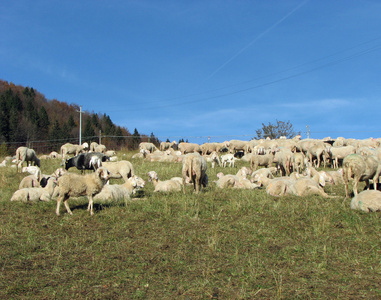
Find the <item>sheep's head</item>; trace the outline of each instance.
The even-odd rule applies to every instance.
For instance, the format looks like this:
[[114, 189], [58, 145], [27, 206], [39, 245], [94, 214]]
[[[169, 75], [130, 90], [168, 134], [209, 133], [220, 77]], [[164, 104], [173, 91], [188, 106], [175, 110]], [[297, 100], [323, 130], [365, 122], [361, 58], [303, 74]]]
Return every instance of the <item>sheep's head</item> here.
[[158, 180], [158, 176], [156, 172], [154, 171], [150, 171], [147, 173], [149, 180], [147, 181], [151, 182], [155, 180]]
[[102, 181], [106, 181], [105, 182], [109, 180], [110, 172], [105, 168], [103, 167], [101, 167], [97, 169], [95, 173], [97, 177], [98, 176]]

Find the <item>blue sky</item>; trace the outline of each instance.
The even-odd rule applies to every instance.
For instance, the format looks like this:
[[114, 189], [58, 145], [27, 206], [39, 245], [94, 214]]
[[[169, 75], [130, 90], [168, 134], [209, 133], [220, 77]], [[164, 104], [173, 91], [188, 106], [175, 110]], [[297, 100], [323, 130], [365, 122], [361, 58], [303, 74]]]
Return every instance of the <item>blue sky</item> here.
[[0, 5], [0, 78], [16, 84], [35, 88], [49, 100], [53, 99], [81, 105], [85, 111], [108, 114], [115, 124], [149, 135], [152, 131], [160, 140], [184, 138], [200, 144], [206, 142], [209, 135], [212, 141], [236, 139], [250, 140], [263, 123], [289, 120], [305, 139], [308, 124], [311, 138], [333, 137], [364, 138], [381, 136], [378, 107], [381, 102], [381, 2], [377, 0], [317, 0], [187, 1], [145, 0], [127, 1], [71, 1], [39, 0], [27, 1], [1, 0]]

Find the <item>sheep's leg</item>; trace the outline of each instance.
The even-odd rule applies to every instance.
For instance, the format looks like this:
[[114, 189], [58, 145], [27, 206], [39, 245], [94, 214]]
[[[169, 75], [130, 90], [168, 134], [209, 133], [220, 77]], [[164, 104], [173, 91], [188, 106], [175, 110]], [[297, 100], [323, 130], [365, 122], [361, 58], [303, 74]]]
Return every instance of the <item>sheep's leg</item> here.
[[[62, 201], [64, 201], [65, 206], [66, 208], [66, 204], [68, 197], [65, 195], [63, 195], [59, 197], [58, 196], [57, 203], [56, 213], [58, 217], [60, 214], [60, 206]], [[71, 214], [72, 214], [70, 210], [70, 207], [69, 210]]]
[[89, 197], [88, 195], [89, 202], [88, 209], [88, 211], [90, 207], [90, 215], [94, 215], [93, 208], [93, 199], [91, 194]]
[[72, 211], [71, 211], [69, 206], [68, 203], [68, 198], [67, 198], [63, 201], [65, 206], [65, 207], [68, 213], [68, 214], [73, 215]]

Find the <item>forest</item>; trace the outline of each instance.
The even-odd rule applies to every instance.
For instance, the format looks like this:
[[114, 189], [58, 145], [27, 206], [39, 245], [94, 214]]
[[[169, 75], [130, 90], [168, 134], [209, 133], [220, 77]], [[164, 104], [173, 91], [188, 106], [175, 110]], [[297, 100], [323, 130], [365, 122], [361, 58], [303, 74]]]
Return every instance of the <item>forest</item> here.
[[[14, 154], [15, 149], [20, 146], [27, 146], [33, 148], [40, 153], [47, 153], [51, 151], [57, 151], [64, 143], [68, 142], [76, 144], [79, 142], [80, 106], [76, 104], [69, 104], [55, 99], [49, 100], [41, 93], [32, 87], [26, 87], [0, 80], [0, 142], [2, 154]], [[81, 122], [82, 132], [81, 136], [82, 142], [100, 141], [110, 149], [118, 150], [123, 149], [129, 150], [136, 149], [141, 141], [150, 141], [158, 144], [161, 142], [152, 134], [148, 136], [144, 134], [139, 134], [136, 127], [132, 135], [127, 128], [115, 125], [107, 114], [82, 111], [82, 115]]]

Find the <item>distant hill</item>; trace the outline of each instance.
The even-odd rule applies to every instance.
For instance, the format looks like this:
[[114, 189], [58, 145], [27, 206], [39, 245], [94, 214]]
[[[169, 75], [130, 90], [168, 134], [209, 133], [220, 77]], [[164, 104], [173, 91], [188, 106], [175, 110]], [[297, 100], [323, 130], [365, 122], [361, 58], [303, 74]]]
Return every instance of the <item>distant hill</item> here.
[[[41, 153], [46, 153], [59, 150], [60, 146], [67, 142], [75, 143], [79, 143], [79, 129], [80, 115], [78, 112], [80, 108], [78, 104], [68, 104], [55, 99], [51, 100], [47, 100], [44, 95], [36, 90], [32, 87], [26, 87], [0, 80], [0, 144], [6, 145], [8, 152], [11, 153], [19, 146], [29, 146]], [[103, 135], [102, 144], [106, 145], [108, 149], [118, 150], [122, 148], [134, 149], [142, 141], [148, 140], [147, 135], [140, 135], [135, 128], [133, 137], [127, 128], [118, 126], [114, 124], [108, 115], [103, 114], [90, 113], [83, 110], [82, 117], [82, 142], [90, 142], [94, 141], [99, 142], [99, 132]], [[151, 133], [151, 139], [156, 143], [160, 143]]]

